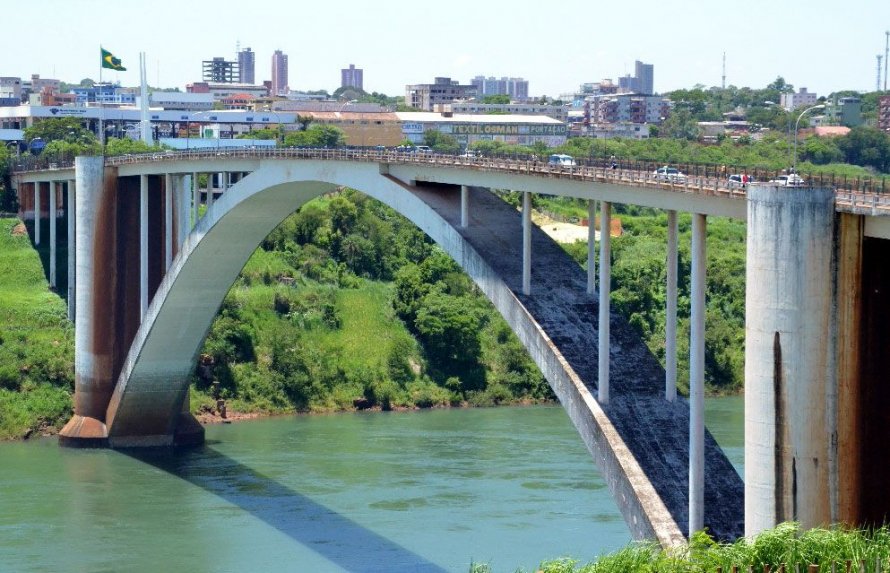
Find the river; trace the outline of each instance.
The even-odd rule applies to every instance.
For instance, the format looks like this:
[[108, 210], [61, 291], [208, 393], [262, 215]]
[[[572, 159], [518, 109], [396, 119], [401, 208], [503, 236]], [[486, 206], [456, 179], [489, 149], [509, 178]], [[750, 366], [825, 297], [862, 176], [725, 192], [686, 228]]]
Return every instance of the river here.
[[[540, 561], [569, 555], [584, 562], [627, 544], [630, 535], [593, 461], [560, 406], [546, 407], [441, 410], [401, 413], [364, 413], [274, 418], [208, 427], [205, 447], [177, 453], [127, 453], [105, 450], [61, 449], [54, 438], [0, 444], [0, 571], [109, 572], [113, 571], [264, 572], [392, 571], [467, 572], [472, 561], [490, 564], [493, 571], [533, 570]], [[706, 423], [739, 469], [742, 462], [742, 398], [707, 399]]]

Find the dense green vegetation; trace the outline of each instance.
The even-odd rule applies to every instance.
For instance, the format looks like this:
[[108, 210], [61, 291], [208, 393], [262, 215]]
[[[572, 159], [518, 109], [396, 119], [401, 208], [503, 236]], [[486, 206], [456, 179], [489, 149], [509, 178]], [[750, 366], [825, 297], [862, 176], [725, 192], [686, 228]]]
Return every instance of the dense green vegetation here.
[[[617, 204], [613, 206], [613, 217], [621, 220], [622, 236], [612, 238], [612, 304], [640, 334], [652, 352], [665, 364], [666, 253], [667, 215], [662, 211]], [[738, 392], [742, 388], [744, 377], [745, 229], [744, 222], [710, 216], [708, 223], [706, 329], [705, 334], [706, 385], [708, 392], [715, 394]], [[691, 216], [682, 212], [678, 217], [679, 242], [678, 295], [678, 384], [684, 392], [688, 387], [688, 364]], [[569, 220], [578, 220], [587, 216], [586, 201], [567, 198], [535, 197], [535, 207], [558, 218]], [[564, 247], [580, 265], [586, 266], [587, 243], [577, 242]]]
[[[543, 573], [715, 573], [719, 568], [728, 573], [737, 565], [739, 571], [767, 571], [766, 566], [776, 572], [783, 563], [786, 571], [793, 572], [797, 564], [800, 571], [806, 571], [809, 565], [817, 565], [822, 573], [833, 571], [832, 566], [838, 571], [860, 571], [861, 562], [866, 572], [886, 571], [890, 563], [890, 531], [886, 526], [876, 530], [862, 530], [837, 528], [802, 531], [797, 523], [784, 523], [751, 539], [742, 538], [733, 543], [717, 543], [701, 532], [693, 536], [689, 544], [676, 550], [664, 550], [651, 543], [634, 544], [585, 564], [569, 558], [543, 562], [536, 570]], [[469, 573], [489, 573], [492, 569], [484, 564], [473, 564]]]
[[71, 413], [70, 393], [73, 389], [73, 326], [67, 321], [65, 304], [58, 296], [49, 290], [38, 253], [32, 247], [24, 226], [16, 218], [0, 218], [0, 342], [0, 439], [27, 436], [33, 431], [60, 429]]
[[480, 405], [552, 399], [548, 386], [506, 324], [456, 264], [409, 222], [385, 206], [351, 190], [307, 204], [275, 230], [253, 256], [226, 298], [203, 349], [204, 360], [213, 365], [198, 378], [194, 407], [200, 409], [209, 403], [208, 383], [217, 378], [231, 408], [243, 411], [325, 411], [372, 407], [385, 409], [467, 404]]

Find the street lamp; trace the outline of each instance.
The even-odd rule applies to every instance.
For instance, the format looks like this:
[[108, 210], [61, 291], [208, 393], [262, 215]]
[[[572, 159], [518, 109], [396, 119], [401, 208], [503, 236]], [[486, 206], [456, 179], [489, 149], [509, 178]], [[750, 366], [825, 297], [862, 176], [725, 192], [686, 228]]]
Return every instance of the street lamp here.
[[792, 167], [792, 174], [796, 174], [797, 151], [798, 131], [799, 124], [802, 117], [807, 113], [814, 110], [820, 109], [824, 109], [826, 105], [820, 104], [806, 109], [800, 113], [795, 123], [794, 132], [793, 160]]

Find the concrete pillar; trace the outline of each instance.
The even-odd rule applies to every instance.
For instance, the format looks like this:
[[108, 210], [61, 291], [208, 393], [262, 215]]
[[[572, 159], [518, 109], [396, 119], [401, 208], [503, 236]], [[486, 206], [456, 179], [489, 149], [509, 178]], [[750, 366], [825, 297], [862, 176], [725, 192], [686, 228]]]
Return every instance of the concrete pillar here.
[[171, 173], [166, 173], [164, 181], [164, 191], [165, 195], [164, 204], [164, 269], [165, 273], [169, 270], [173, 256], [173, 177]]
[[706, 291], [706, 237], [707, 227], [706, 216], [701, 214], [692, 214], [692, 230], [690, 304], [691, 308], [690, 325], [690, 373], [689, 394], [690, 416], [689, 451], [689, 534], [704, 528], [704, 376]]
[[587, 294], [592, 296], [595, 294], [596, 282], [596, 260], [595, 249], [596, 245], [595, 238], [595, 226], [596, 204], [595, 200], [588, 200], [588, 236], [587, 269]]
[[56, 224], [57, 220], [57, 196], [58, 182], [53, 181], [49, 183], [49, 236], [50, 244], [49, 267], [49, 283], [51, 288], [55, 289], [57, 285], [57, 269], [56, 265], [57, 249]]
[[196, 226], [199, 219], [200, 193], [199, 184], [198, 173], [194, 172], [192, 174], [192, 179], [193, 201], [192, 205], [193, 209], [193, 216], [192, 227]]
[[140, 308], [140, 322], [144, 319], [148, 305], [148, 239], [149, 218], [148, 209], [148, 175], [140, 175], [140, 223], [139, 227], [140, 237], [140, 288], [139, 292]]
[[609, 403], [610, 349], [610, 304], [611, 272], [610, 252], [611, 202], [601, 201], [600, 230], [599, 305], [598, 342], [598, 401], [604, 405]]
[[746, 342], [745, 351], [745, 535], [753, 535], [786, 520], [799, 521], [804, 529], [829, 523], [831, 517], [829, 485], [831, 430], [827, 401], [833, 383], [832, 292], [833, 284], [834, 191], [826, 188], [789, 187], [750, 184], [747, 193]]
[[190, 229], [189, 223], [191, 202], [192, 195], [190, 185], [191, 179], [189, 175], [181, 175], [175, 179], [174, 183], [175, 201], [177, 208], [177, 235], [176, 250], [177, 254], [181, 251]]
[[666, 294], [665, 369], [666, 373], [665, 384], [665, 396], [667, 401], [674, 401], [676, 397], [677, 373], [677, 354], [676, 343], [677, 309], [678, 234], [677, 212], [670, 209], [667, 213], [667, 252], [666, 275]]
[[462, 184], [461, 189], [461, 228], [468, 228], [468, 186]]
[[41, 182], [34, 182], [34, 241], [35, 245], [40, 245], [41, 239], [41, 226], [40, 222], [41, 218]]
[[208, 173], [208, 179], [206, 203], [206, 210], [209, 210], [212, 206], [214, 199], [214, 194], [213, 175]]
[[76, 241], [75, 237], [76, 231], [75, 219], [76, 207], [75, 181], [70, 179], [67, 183], [67, 206], [66, 210], [67, 224], [67, 255], [68, 282], [67, 287], [68, 319], [74, 322], [76, 310], [76, 276]]
[[108, 278], [114, 274], [115, 258], [113, 253], [114, 237], [114, 213], [108, 204], [113, 203], [114, 189], [104, 186], [104, 159], [100, 157], [76, 157], [75, 164], [78, 207], [76, 211], [76, 272], [77, 276], [75, 334], [75, 380], [74, 415], [60, 433], [60, 444], [78, 446], [105, 445], [107, 438], [105, 420], [106, 410], [113, 388], [112, 355], [115, 342], [113, 335], [114, 313], [108, 309], [108, 300], [112, 298], [112, 281]]
[[523, 230], [523, 256], [522, 279], [522, 288], [523, 292], [526, 296], [530, 295], [531, 271], [531, 196], [530, 192], [523, 192], [522, 226]]

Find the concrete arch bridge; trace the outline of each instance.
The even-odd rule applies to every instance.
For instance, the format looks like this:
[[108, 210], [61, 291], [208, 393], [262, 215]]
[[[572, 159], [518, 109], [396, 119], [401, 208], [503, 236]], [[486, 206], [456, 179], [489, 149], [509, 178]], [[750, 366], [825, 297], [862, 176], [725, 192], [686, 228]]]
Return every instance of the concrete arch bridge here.
[[[656, 179], [651, 173], [593, 168], [557, 168], [526, 161], [399, 154], [379, 151], [278, 149], [148, 154], [113, 158], [81, 157], [73, 165], [15, 172], [13, 179], [24, 217], [36, 219], [34, 242], [40, 242], [40, 219], [50, 217], [50, 283], [56, 282], [56, 217], [66, 214], [69, 245], [69, 313], [75, 321], [76, 361], [75, 415], [62, 432], [63, 444], [121, 447], [158, 446], [201, 442], [204, 432], [184, 408], [189, 376], [215, 313], [249, 256], [276, 225], [310, 199], [345, 185], [388, 204], [416, 224], [457, 261], [505, 317], [548, 380], [601, 469], [634, 536], [673, 546], [702, 526], [724, 540], [760, 530], [792, 518], [810, 526], [831, 522], [868, 523], [890, 512], [890, 497], [882, 481], [884, 460], [870, 453], [890, 444], [890, 434], [880, 415], [890, 404], [890, 391], [884, 380], [889, 307], [885, 259], [890, 253], [890, 202], [880, 195], [832, 189], [752, 185], [746, 190], [727, 188], [721, 180], [691, 177], [680, 183]], [[592, 221], [598, 204], [602, 227], [608, 229], [613, 201], [663, 209], [668, 212], [667, 363], [664, 369], [622, 318], [609, 310], [610, 238], [602, 234], [598, 258], [591, 228], [587, 274], [530, 222], [531, 192], [587, 199]], [[705, 273], [707, 216], [747, 220], [745, 481], [739, 477], [703, 424]], [[690, 400], [676, 396], [677, 211], [692, 213]], [[487, 190], [509, 189], [523, 192], [523, 209], [518, 213]], [[211, 174], [208, 190], [197, 189], [198, 174]], [[203, 218], [196, 215], [203, 194], [208, 208]]]

